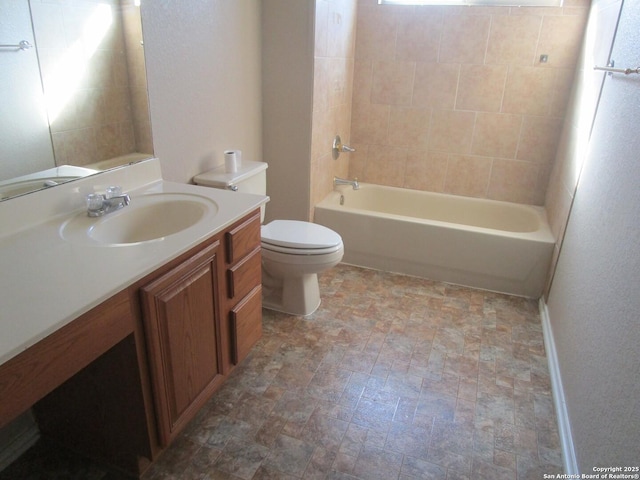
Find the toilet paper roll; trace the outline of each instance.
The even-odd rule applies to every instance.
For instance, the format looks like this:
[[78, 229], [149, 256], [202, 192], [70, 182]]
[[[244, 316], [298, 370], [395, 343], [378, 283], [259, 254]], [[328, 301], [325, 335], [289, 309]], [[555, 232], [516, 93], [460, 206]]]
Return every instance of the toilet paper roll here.
[[225, 169], [226, 173], [234, 173], [238, 171], [241, 167], [241, 154], [242, 154], [240, 150], [227, 150], [224, 152], [225, 162]]

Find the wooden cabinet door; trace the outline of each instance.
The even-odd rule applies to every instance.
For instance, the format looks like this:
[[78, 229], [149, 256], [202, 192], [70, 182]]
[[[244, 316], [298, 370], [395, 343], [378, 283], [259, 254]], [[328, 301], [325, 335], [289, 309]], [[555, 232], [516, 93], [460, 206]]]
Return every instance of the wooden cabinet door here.
[[141, 289], [145, 328], [148, 341], [151, 371], [158, 418], [160, 440], [163, 445], [167, 446], [211, 395], [222, 381], [219, 333], [220, 329], [217, 288], [219, 267], [218, 262], [220, 243], [216, 242]]

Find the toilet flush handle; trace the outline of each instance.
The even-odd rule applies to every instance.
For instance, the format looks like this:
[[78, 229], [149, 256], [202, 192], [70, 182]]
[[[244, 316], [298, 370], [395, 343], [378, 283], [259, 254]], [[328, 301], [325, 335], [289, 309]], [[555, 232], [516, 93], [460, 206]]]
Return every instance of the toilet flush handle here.
[[238, 191], [238, 186], [236, 185], [230, 184], [232, 185], [227, 185], [226, 188], [227, 189], [235, 192]]

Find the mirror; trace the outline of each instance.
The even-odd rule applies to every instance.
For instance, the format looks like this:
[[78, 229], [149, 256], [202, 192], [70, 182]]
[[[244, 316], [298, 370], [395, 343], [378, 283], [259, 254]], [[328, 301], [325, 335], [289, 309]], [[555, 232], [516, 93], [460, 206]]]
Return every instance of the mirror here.
[[76, 0], [72, 2], [53, 2], [46, 0], [1, 0], [0, 5], [0, 201], [153, 156], [139, 0]]

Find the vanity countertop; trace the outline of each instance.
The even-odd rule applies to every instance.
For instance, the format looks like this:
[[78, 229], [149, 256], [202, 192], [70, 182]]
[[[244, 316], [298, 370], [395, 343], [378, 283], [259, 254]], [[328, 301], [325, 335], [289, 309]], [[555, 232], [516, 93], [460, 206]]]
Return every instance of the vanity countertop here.
[[[268, 201], [268, 197], [164, 181], [161, 177], [158, 160], [154, 158], [153, 163], [140, 166], [135, 165], [57, 186], [53, 189], [46, 190], [0, 203], [0, 223], [3, 229], [0, 234], [0, 364], [2, 364], [102, 302], [228, 226]], [[139, 195], [166, 193], [190, 194], [205, 197], [217, 204], [218, 212], [210, 221], [198, 223], [187, 230], [152, 241], [125, 245], [101, 246], [68, 241], [61, 236], [60, 229], [65, 220], [82, 212], [86, 193], [100, 190], [111, 184], [121, 185], [133, 203]], [[34, 207], [43, 210], [38, 214], [33, 213]]]

